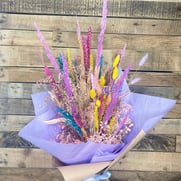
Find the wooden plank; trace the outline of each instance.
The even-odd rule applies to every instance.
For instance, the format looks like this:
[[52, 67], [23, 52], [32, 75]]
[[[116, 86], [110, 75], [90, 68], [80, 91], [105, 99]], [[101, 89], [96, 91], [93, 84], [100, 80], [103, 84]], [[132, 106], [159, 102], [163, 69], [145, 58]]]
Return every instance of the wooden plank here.
[[[64, 0], [60, 1], [56, 0], [49, 0], [41, 1], [31, 0], [27, 1], [5, 0], [1, 0], [0, 12], [26, 13], [41, 14], [50, 14], [73, 15], [100, 16], [102, 11], [102, 0], [76, 0], [78, 1]], [[153, 1], [141, 0], [137, 1], [123, 0], [115, 0], [113, 1], [108, 1], [108, 16], [125, 17], [140, 17], [149, 18], [176, 19], [180, 19], [180, 11], [181, 3], [178, 1]]]
[[29, 149], [37, 147], [35, 146], [29, 142], [25, 140], [18, 136], [18, 132], [0, 132], [0, 147], [3, 148], [25, 148]]
[[59, 169], [53, 168], [0, 168], [0, 180], [5, 181], [40, 181], [51, 181], [49, 180], [56, 181], [64, 181], [63, 177], [62, 176], [58, 170]]
[[112, 167], [112, 170], [121, 170], [140, 171], [154, 171], [177, 172], [181, 172], [181, 169], [180, 165], [181, 161], [181, 154], [177, 153], [173, 153], [157, 152], [140, 152], [134, 151], [136, 152], [128, 152], [127, 156], [118, 163]]
[[[138, 51], [134, 49], [128, 49], [125, 54], [124, 60], [123, 60], [121, 65], [124, 69], [128, 64], [132, 64], [132, 69], [134, 70], [138, 68], [138, 65], [141, 58], [143, 56], [147, 53], [149, 53], [149, 55], [148, 59], [144, 65], [141, 69], [141, 70], [162, 71], [180, 71], [181, 65], [181, 61], [180, 59], [181, 55], [181, 51], [160, 51], [155, 50], [151, 52], [143, 51]], [[0, 46], [0, 66], [19, 66], [28, 67], [26, 66], [35, 67], [42, 67], [42, 64], [36, 52], [34, 47], [26, 46]], [[103, 54], [105, 58], [105, 64], [111, 66], [112, 61], [116, 55], [117, 49], [106, 49], [108, 50], [103, 50]], [[67, 54], [67, 48], [51, 48], [52, 52], [52, 54], [56, 57], [58, 56], [60, 52], [66, 54]], [[80, 50], [77, 48], [71, 48], [71, 58], [75, 58], [80, 54]], [[44, 57], [46, 65], [50, 66], [50, 63], [44, 52], [42, 46], [40, 49]], [[95, 57], [96, 54], [96, 50], [94, 48], [92, 51]]]
[[[131, 49], [139, 51], [146, 51], [151, 52], [154, 50], [166, 51], [170, 51], [171, 49], [175, 51], [179, 51], [180, 50], [180, 46], [181, 36], [169, 36], [139, 35], [135, 35], [129, 34], [131, 35], [117, 34], [105, 34], [104, 38], [103, 47], [105, 49], [113, 49], [123, 47], [126, 42], [128, 44], [128, 48]], [[62, 32], [57, 30], [53, 32], [53, 46], [68, 47], [77, 47], [76, 34], [73, 32]], [[97, 40], [98, 34], [93, 32], [93, 36], [92, 47], [95, 48], [97, 47]], [[2, 42], [2, 45], [4, 45], [4, 42]], [[7, 31], [11, 31], [13, 30], [9, 30]], [[9, 45], [6, 43], [5, 41], [6, 45]], [[110, 42], [111, 39], [111, 44]]]
[[138, 172], [130, 171], [132, 172], [126, 171], [115, 171], [113, 170], [111, 171], [112, 175], [111, 179], [114, 181], [180, 181], [181, 175], [181, 173], [179, 172]]
[[[50, 179], [54, 181], [63, 181], [63, 179], [58, 169], [54, 168], [50, 169], [44, 168], [20, 168], [22, 169], [16, 168], [0, 168], [0, 179], [4, 181], [29, 181], [33, 180], [40, 181], [50, 181]], [[181, 177], [181, 173], [177, 172], [143, 172], [123, 171], [117, 171], [111, 170], [111, 175], [112, 173], [111, 180], [114, 181], [133, 181], [137, 180], [142, 181], [169, 181], [178, 181]]]
[[[152, 152], [146, 152], [130, 151], [124, 159], [123, 159], [118, 163], [112, 167], [112, 170], [130, 170], [137, 171], [150, 171], [181, 172], [180, 162], [181, 160], [181, 154], [176, 153]], [[55, 163], [57, 167], [57, 165], [50, 155], [41, 150], [37, 149], [33, 149], [13, 148], [0, 148], [0, 167], [9, 168], [13, 167], [28, 168], [51, 168], [55, 166]]]
[[177, 135], [179, 136], [176, 136], [176, 152], [181, 152], [181, 135]]
[[181, 108], [181, 104], [176, 104], [172, 110], [164, 117], [167, 118], [173, 118], [180, 119], [181, 117], [181, 110], [180, 112]]
[[18, 115], [0, 115], [0, 131], [5, 131], [3, 132], [10, 131], [20, 131], [20, 129], [21, 129], [34, 118], [34, 116]]
[[[147, 35], [133, 35], [111, 34], [105, 34], [104, 38], [104, 42], [103, 44], [104, 49], [119, 49], [124, 46], [125, 42], [126, 43], [128, 44], [128, 48], [132, 50], [153, 52], [151, 51], [156, 50], [163, 51], [169, 51], [169, 53], [171, 49], [175, 51], [180, 51], [180, 46], [181, 36], [157, 36], [151, 35], [153, 36]], [[34, 47], [35, 43], [38, 45], [39, 41], [36, 35], [35, 31], [11, 30], [1, 30], [0, 35], [1, 40], [0, 45], [15, 45], [19, 45], [23, 46], [27, 45], [32, 46]], [[67, 48], [68, 47], [78, 47], [77, 36], [75, 32], [66, 32], [58, 31], [58, 30], [53, 32], [42, 32], [45, 38], [48, 45], [50, 46], [63, 47]], [[97, 47], [97, 41], [98, 33], [93, 33], [92, 49]], [[110, 40], [112, 40], [111, 42], [110, 44]]]
[[28, 149], [4, 148], [0, 148], [0, 167], [9, 167], [28, 168], [51, 168], [55, 165], [54, 160], [53, 160], [51, 155], [47, 153], [42, 150], [38, 149]]
[[[144, 19], [117, 18], [109, 18], [108, 16], [106, 26], [106, 33], [111, 33], [138, 34], [161, 35], [180, 35], [181, 31], [179, 27], [181, 26], [181, 21], [177, 20]], [[35, 30], [33, 23], [37, 22], [41, 30], [51, 31], [55, 30], [64, 31], [76, 31], [76, 17], [64, 16], [47, 16], [39, 15], [33, 16], [35, 15], [17, 14], [0, 14], [0, 24], [3, 29], [31, 30]], [[78, 17], [82, 33], [83, 32], [87, 32], [88, 27], [91, 26], [93, 32], [100, 32], [101, 17]], [[59, 25], [61, 21], [61, 26]]]
[[[6, 132], [11, 131], [18, 131], [21, 129], [34, 118], [34, 116], [22, 115], [0, 115], [0, 129], [1, 133], [2, 131]], [[173, 135], [177, 135], [181, 134], [181, 119], [162, 119], [150, 132], [150, 134], [160, 134]]]
[[[0, 99], [0, 114], [7, 114], [14, 115], [12, 114], [29, 115], [34, 115], [34, 112], [32, 102], [31, 100], [17, 99]], [[166, 118], [180, 119], [181, 117], [181, 111], [180, 113], [181, 108], [181, 104], [176, 104], [174, 107], [165, 117]], [[18, 105], [20, 106], [15, 106]]]
[[[12, 45], [10, 46], [19, 45], [28, 45], [35, 46], [35, 44], [39, 42], [35, 31], [24, 31], [8, 30], [1, 30], [0, 33], [0, 45]], [[50, 32], [43, 32], [44, 35], [46, 40], [47, 44], [52, 44], [52, 33]]]
[[[29, 99], [31, 98], [31, 94], [38, 92], [45, 91], [49, 90], [49, 86], [46, 84], [42, 84], [40, 87], [39, 84], [33, 83], [14, 83], [4, 82], [0, 82], [0, 98], [12, 98]], [[177, 103], [181, 103], [181, 88], [179, 87], [148, 87], [138, 86], [134, 85], [136, 86], [130, 86], [131, 91], [133, 92], [150, 95], [154, 96], [158, 96], [168, 98], [177, 100]]]
[[144, 94], [155, 96], [157, 96], [173, 99], [177, 100], [177, 103], [181, 103], [181, 88], [179, 87], [148, 87], [138, 86], [134, 85], [136, 86], [130, 86], [131, 91], [134, 92]]
[[175, 152], [176, 147], [176, 143], [175, 136], [171, 135], [150, 135], [150, 134], [146, 136], [133, 148], [133, 150], [146, 151], [151, 151], [158, 152], [156, 151], [169, 152]]
[[[176, 140], [174, 135], [150, 135], [150, 134], [146, 136], [133, 148], [133, 150], [142, 151], [153, 151], [158, 152], [156, 151], [169, 152], [175, 152], [176, 148]], [[17, 132], [10, 131], [6, 132], [2, 131], [4, 132], [0, 132], [0, 147], [3, 148], [31, 148], [36, 147], [29, 142], [19, 137]]]
[[[34, 115], [33, 104], [32, 106], [32, 101], [27, 99], [0, 99], [0, 114], [4, 114], [17, 115], [17, 114], [24, 115]], [[181, 117], [181, 111], [180, 113], [181, 108], [181, 104], [176, 104], [172, 110], [165, 116], [165, 118], [180, 119]], [[18, 105], [20, 106], [17, 106]]]
[[[0, 115], [0, 131], [18, 131], [22, 128], [30, 121], [34, 118], [34, 116], [20, 115]], [[179, 119], [162, 119], [150, 132], [150, 134], [165, 134], [169, 135], [170, 134], [172, 135], [177, 134], [175, 135], [181, 134], [181, 120]]]
[[11, 114], [9, 115], [17, 114], [24, 115], [22, 114], [27, 115], [34, 115], [33, 105], [31, 100], [29, 100], [23, 99], [25, 100], [19, 99], [1, 99], [0, 102], [0, 114]]
[[[0, 82], [37, 82], [44, 78], [45, 78], [43, 68], [28, 68], [8, 67], [0, 67]], [[180, 80], [181, 75], [178, 73], [170, 73], [150, 72], [138, 72], [135, 74], [134, 72], [130, 72], [128, 76], [128, 79], [132, 79], [131, 78], [136, 76], [141, 78], [141, 81], [137, 83], [137, 85], [144, 86], [169, 86], [181, 86], [181, 78]]]
[[31, 98], [31, 94], [43, 91], [47, 91], [49, 90], [49, 86], [46, 84], [41, 84], [41, 87], [39, 84], [33, 83], [11, 83], [1, 82], [0, 85], [0, 98], [20, 98], [29, 99]]
[[179, 134], [177, 135], [181, 134], [181, 119], [162, 119], [150, 132], [150, 134], [177, 134], [175, 135]]

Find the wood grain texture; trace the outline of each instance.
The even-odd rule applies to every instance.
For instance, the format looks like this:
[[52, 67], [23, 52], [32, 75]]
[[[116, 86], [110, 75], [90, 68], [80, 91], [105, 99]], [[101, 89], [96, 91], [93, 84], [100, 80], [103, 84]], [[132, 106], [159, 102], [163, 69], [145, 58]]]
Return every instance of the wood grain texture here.
[[0, 115], [0, 131], [8, 132], [9, 131], [20, 131], [20, 129], [21, 129], [34, 118], [34, 116], [18, 115]]
[[64, 181], [64, 180], [61, 174], [58, 170], [59, 169], [53, 168], [18, 168], [0, 168], [0, 180], [5, 181], [50, 181], [51, 178], [51, 181]]
[[[21, 129], [34, 118], [34, 116], [22, 115], [0, 115], [0, 131], [3, 132], [16, 131], [20, 131], [20, 129]], [[150, 132], [150, 134], [155, 134], [155, 135], [159, 134], [164, 135], [180, 135], [181, 133], [181, 119], [162, 119]]]
[[30, 99], [32, 94], [35, 93], [43, 91], [48, 91], [49, 89], [49, 85], [47, 84], [41, 84], [41, 85], [37, 83], [28, 83], [30, 82], [24, 83], [13, 83], [1, 82], [0, 85], [0, 98], [15, 98], [26, 99]]
[[[171, 152], [170, 153], [160, 152], [146, 152], [130, 151], [124, 159], [120, 160], [120, 162], [113, 166], [111, 170], [120, 170], [141, 171], [166, 171], [181, 172], [180, 162], [181, 160], [181, 156], [179, 153], [175, 153]], [[33, 149], [13, 148], [0, 148], [0, 167], [4, 167], [9, 168], [13, 167], [24, 168], [51, 168], [57, 166], [58, 163], [54, 160], [52, 158], [49, 154], [44, 152], [44, 151], [37, 149]], [[12, 159], [15, 158], [17, 159]]]
[[35, 146], [29, 142], [25, 140], [18, 136], [18, 132], [0, 132], [0, 147], [3, 148], [25, 148], [29, 149], [37, 147]]
[[[180, 35], [181, 31], [179, 27], [181, 26], [181, 20], [165, 20], [157, 19], [159, 20], [151, 19], [141, 19], [119, 18], [109, 18], [108, 16], [106, 24], [106, 34], [109, 33], [116, 34], [114, 33], [123, 34], [129, 34], [164, 35], [168, 36], [173, 35]], [[76, 17], [68, 16], [49, 16], [35, 15], [37, 16], [31, 15], [11, 14], [0, 14], [0, 24], [2, 29], [15, 30], [35, 30], [34, 26], [34, 22], [37, 22], [41, 30], [52, 31], [56, 30], [70, 32], [76, 32]], [[101, 17], [82, 17], [78, 17], [81, 29], [81, 32], [87, 32], [88, 27], [91, 26], [93, 32], [99, 32], [100, 30]], [[61, 22], [61, 27], [60, 25]]]
[[[22, 139], [18, 136], [18, 132], [35, 117], [31, 98], [31, 94], [43, 90], [50, 89], [45, 83], [40, 90], [35, 83], [45, 76], [43, 72], [43, 67], [34, 49], [34, 43], [38, 44], [48, 66], [52, 68], [38, 39], [33, 24], [36, 20], [55, 58], [61, 52], [66, 53], [67, 46], [71, 48], [71, 54], [73, 58], [80, 54], [76, 36], [76, 20], [75, 16], [77, 15], [80, 23], [82, 34], [86, 34], [85, 33], [91, 24], [93, 31], [93, 39], [92, 50], [95, 55], [97, 40], [100, 29], [102, 6], [102, 0], [79, 0], [75, 1], [69, 0], [30, 0], [26, 1], [16, 0], [0, 0], [0, 181], [64, 181], [56, 168], [60, 163], [49, 154], [39, 149], [30, 143]], [[138, 85], [131, 86], [131, 91], [151, 95], [165, 97], [178, 100], [176, 106], [156, 125], [152, 128], [147, 136], [132, 149], [125, 158], [111, 168], [112, 177], [112, 181], [181, 181], [181, 88], [181, 4], [181, 0], [108, 0], [108, 12], [107, 27], [103, 47], [104, 60], [106, 65], [111, 65], [113, 59], [117, 51], [127, 43], [128, 47], [122, 63], [123, 70], [130, 62], [132, 65], [132, 71], [127, 79], [131, 79], [136, 69], [140, 59], [145, 53], [149, 53], [149, 59], [136, 75], [142, 78]]]
[[[45, 78], [45, 75], [43, 71], [43, 68], [27, 68], [9, 67], [0, 67], [0, 82], [37, 82]], [[158, 86], [156, 85], [163, 86], [179, 86], [181, 85], [181, 81], [180, 77], [181, 77], [179, 73], [169, 73], [151, 72], [137, 72], [136, 75], [137, 76], [141, 78], [141, 81], [137, 83], [137, 85], [144, 86]], [[130, 72], [128, 78], [128, 79], [132, 79], [135, 75], [134, 72]]]
[[[17, 148], [19, 149], [13, 148], [0, 148], [0, 167], [7, 167], [26, 168], [50, 168], [55, 167], [55, 161], [50, 154], [47, 153], [39, 149], [23, 149]], [[15, 158], [17, 159], [14, 159]]]
[[168, 134], [177, 135], [181, 134], [181, 119], [163, 119], [149, 132], [152, 134]]
[[[31, 0], [27, 1], [5, 0], [1, 0], [0, 12], [6, 12], [36, 14], [53, 14], [70, 15], [97, 16], [101, 16], [102, 8], [102, 0], [76, 0], [78, 1], [64, 0], [61, 1], [57, 0], [47, 0], [43, 1]], [[115, 17], [132, 17], [137, 18], [142, 17], [142, 18], [177, 19], [181, 18], [180, 10], [181, 4], [178, 0], [176, 4], [176, 2], [170, 1], [153, 1], [141, 0], [137, 1], [123, 0], [117, 0], [111, 1], [108, 1], [108, 16]]]
[[[37, 169], [29, 168], [20, 168], [22, 169], [16, 168], [0, 168], [0, 178], [4, 181], [50, 181], [49, 179], [51, 178], [51, 181], [64, 181], [58, 169], [54, 168], [50, 169], [44, 168], [35, 168]], [[136, 181], [134, 180], [143, 181], [178, 181], [181, 177], [181, 173], [177, 172], [135, 172], [121, 171], [117, 171], [111, 170], [112, 175], [111, 180], [112, 181]]]
[[[176, 144], [176, 140], [174, 135], [153, 135], [149, 134], [134, 147], [133, 150], [142, 151], [152, 151], [156, 152], [160, 151], [165, 152], [175, 152]], [[6, 132], [2, 131], [4, 132], [0, 132], [0, 147], [3, 148], [28, 148], [30, 149], [36, 147], [36, 146], [27, 141], [23, 139], [18, 136], [18, 132]]]
[[177, 135], [179, 136], [176, 136], [176, 152], [181, 152], [181, 135]]
[[[1, 30], [0, 33], [0, 45], [12, 45], [10, 46], [19, 45], [29, 45], [34, 46], [38, 39], [35, 31], [24, 31], [8, 30]], [[49, 44], [47, 45], [52, 45], [52, 33], [50, 32], [46, 32], [42, 33], [44, 34], [46, 41]]]
[[180, 172], [181, 170], [180, 164], [181, 160], [181, 156], [179, 153], [151, 152], [139, 152], [135, 151], [137, 152], [129, 152], [127, 155], [127, 156], [114, 166], [113, 165], [112, 170], [126, 170], [135, 171], [133, 170], [142, 171], [167, 171]]
[[[180, 49], [180, 44], [181, 36], [164, 36], [144, 35], [137, 35], [129, 34], [131, 35], [119, 34], [105, 34], [104, 39], [103, 45], [104, 49], [113, 49], [123, 47], [126, 42], [127, 44], [129, 49], [131, 49], [139, 51], [145, 51], [152, 52], [153, 50], [157, 50], [164, 51], [162, 50], [169, 51], [171, 49], [175, 51], [179, 51]], [[57, 30], [58, 31], [53, 31], [53, 46], [68, 47], [79, 47], [76, 45], [78, 45], [76, 41], [76, 34], [73, 32], [61, 32]], [[92, 48], [97, 48], [97, 44], [98, 34], [96, 33], [93, 34]], [[12, 30], [8, 30], [11, 31], [10, 37], [11, 36], [12, 36], [14, 32]], [[7, 44], [5, 40], [5, 44], [8, 45], [8, 42]], [[17, 41], [17, 45], [19, 44]], [[21, 38], [20, 36], [19, 39]]]
[[[153, 50], [166, 51], [170, 51], [171, 49], [175, 51], [180, 51], [180, 46], [181, 36], [168, 36], [142, 35], [136, 35], [132, 34], [128, 35], [122, 34], [105, 34], [104, 41], [104, 49], [119, 49], [124, 46], [125, 42], [126, 43], [128, 44], [128, 48], [131, 49], [139, 51], [145, 51], [152, 52]], [[0, 45], [8, 45], [13, 46], [18, 45], [25, 46], [33, 46], [34, 48], [35, 43], [39, 45], [39, 41], [36, 35], [36, 31], [27, 31], [23, 30], [19, 31], [15, 30], [1, 30], [0, 35], [1, 40]], [[63, 47], [67, 48], [68, 47], [74, 47], [78, 48], [78, 43], [76, 40], [76, 33], [74, 32], [64, 32], [57, 30], [56, 30], [52, 32], [42, 32], [45, 38], [48, 45], [50, 46]], [[97, 48], [97, 45], [98, 33], [93, 33], [92, 49], [93, 48]], [[111, 44], [110, 42], [111, 39]]]
[[[46, 84], [41, 84], [41, 87], [39, 84], [35, 83], [29, 83], [31, 82], [23, 83], [18, 83], [0, 82], [0, 98], [12, 98], [29, 99], [31, 98], [31, 94], [42, 91], [46, 91], [49, 90], [49, 86]], [[174, 99], [178, 102], [176, 103], [181, 103], [181, 88], [179, 87], [164, 87], [156, 86], [158, 87], [141, 86], [133, 85], [135, 86], [130, 86], [131, 91], [133, 92], [150, 95], [154, 96], [158, 96], [167, 98]]]
[[[164, 51], [158, 50], [147, 52], [149, 51], [139, 51], [136, 49], [129, 49], [129, 47], [128, 47], [121, 65], [124, 69], [128, 64], [132, 64], [132, 70], [134, 70], [138, 68], [138, 64], [142, 56], [143, 57], [146, 53], [150, 53], [148, 59], [144, 65], [144, 66], [140, 68], [141, 70], [158, 71], [180, 71], [181, 67], [181, 61], [180, 59], [181, 55], [181, 51]], [[41, 61], [40, 61], [38, 56], [35, 52], [35, 48], [30, 46], [11, 46], [7, 45], [9, 46], [0, 46], [0, 66], [7, 67], [11, 66], [28, 67], [42, 67]], [[106, 66], [111, 65], [114, 58], [118, 49], [114, 48], [116, 49], [111, 49], [103, 50], [104, 59]], [[67, 50], [67, 48], [54, 48], [50, 47], [52, 51], [52, 53], [56, 58], [59, 54], [60, 53], [64, 53], [66, 56]], [[71, 48], [71, 54], [72, 58], [76, 58], [79, 53], [79, 49], [77, 48]], [[40, 49], [44, 57], [46, 65], [50, 66], [50, 63], [41, 46], [41, 48]], [[96, 55], [96, 51], [97, 50], [93, 49], [94, 56]]]
[[175, 152], [176, 150], [175, 151], [176, 145], [176, 141], [175, 136], [171, 135], [148, 135], [144, 137], [133, 149], [133, 150], [148, 151], [153, 151], [158, 152], [156, 151], [171, 152]]
[[111, 171], [112, 174], [111, 181], [180, 181], [181, 175], [181, 173], [179, 172], [138, 172], [118, 171], [113, 171], [115, 170]]
[[[0, 99], [0, 114], [8, 114], [12, 115], [16, 114], [23, 115], [34, 115], [34, 111], [32, 101], [28, 99]], [[181, 108], [181, 104], [176, 104], [172, 110], [166, 115], [165, 114], [165, 118], [180, 119], [181, 117], [181, 111], [180, 113]], [[18, 105], [20, 106], [17, 106]]]

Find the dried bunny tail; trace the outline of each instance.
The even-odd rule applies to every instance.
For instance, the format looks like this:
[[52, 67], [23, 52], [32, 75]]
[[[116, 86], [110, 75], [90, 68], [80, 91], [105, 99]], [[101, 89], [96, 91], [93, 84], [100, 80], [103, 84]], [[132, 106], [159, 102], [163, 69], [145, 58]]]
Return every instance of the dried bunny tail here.
[[137, 77], [133, 79], [130, 83], [130, 85], [131, 85], [135, 84], [141, 80], [141, 78]]
[[91, 27], [89, 27], [87, 37], [87, 42], [88, 56], [88, 66], [90, 69], [90, 62], [91, 56], [90, 58], [91, 49], [92, 35], [92, 31]]
[[148, 54], [145, 54], [140, 61], [139, 64], [140, 67], [143, 66], [148, 59]]
[[127, 48], [127, 44], [125, 44], [121, 52], [120, 60], [122, 60], [125, 54]]
[[82, 43], [84, 55], [84, 62], [85, 70], [88, 71], [89, 69], [89, 57], [87, 43], [87, 37], [86, 36], [82, 36]]
[[58, 118], [56, 119], [49, 120], [47, 121], [43, 121], [47, 124], [56, 124], [61, 122], [65, 122], [66, 120], [66, 118]]

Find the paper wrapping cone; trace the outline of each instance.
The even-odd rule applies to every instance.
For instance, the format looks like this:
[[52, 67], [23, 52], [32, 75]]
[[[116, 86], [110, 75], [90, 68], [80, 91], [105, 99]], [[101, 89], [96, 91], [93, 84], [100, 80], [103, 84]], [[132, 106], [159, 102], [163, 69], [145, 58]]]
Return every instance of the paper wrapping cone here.
[[100, 162], [98, 163], [81, 164], [80, 165], [64, 166], [58, 167], [59, 170], [64, 178], [65, 181], [82, 181], [82, 180], [87, 178], [101, 171], [107, 167], [109, 166], [110, 162]]
[[135, 146], [146, 134], [142, 129], [138, 134], [128, 145], [124, 147], [120, 154], [116, 159], [111, 162], [104, 162], [94, 163], [84, 164], [69, 166], [64, 166], [58, 167], [59, 170], [64, 178], [65, 181], [82, 181], [82, 180], [87, 178], [97, 173], [106, 169], [107, 170], [121, 159], [125, 156], [125, 154]]

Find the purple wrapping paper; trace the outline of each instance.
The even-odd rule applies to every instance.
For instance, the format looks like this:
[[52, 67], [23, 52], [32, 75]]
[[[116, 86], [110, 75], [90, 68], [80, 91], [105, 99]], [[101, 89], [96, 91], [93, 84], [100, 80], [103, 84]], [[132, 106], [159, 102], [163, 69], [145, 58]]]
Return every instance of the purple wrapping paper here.
[[132, 93], [125, 98], [126, 102], [132, 105], [133, 110], [130, 115], [130, 117], [134, 124], [132, 130], [126, 137], [122, 143], [113, 145], [114, 144], [100, 144], [92, 142], [83, 143], [79, 144], [63, 144], [55, 142], [55, 137], [59, 131], [58, 125], [48, 125], [43, 122], [57, 117], [56, 107], [54, 105], [48, 97], [48, 92], [41, 92], [32, 95], [35, 112], [36, 117], [19, 132], [19, 136], [27, 140], [56, 157], [62, 162], [69, 165], [76, 164], [96, 162], [109, 161], [113, 160], [120, 154], [123, 147], [130, 143], [133, 138], [142, 130], [147, 132], [168, 112], [174, 105], [176, 101], [164, 98], [139, 94], [135, 93]]

